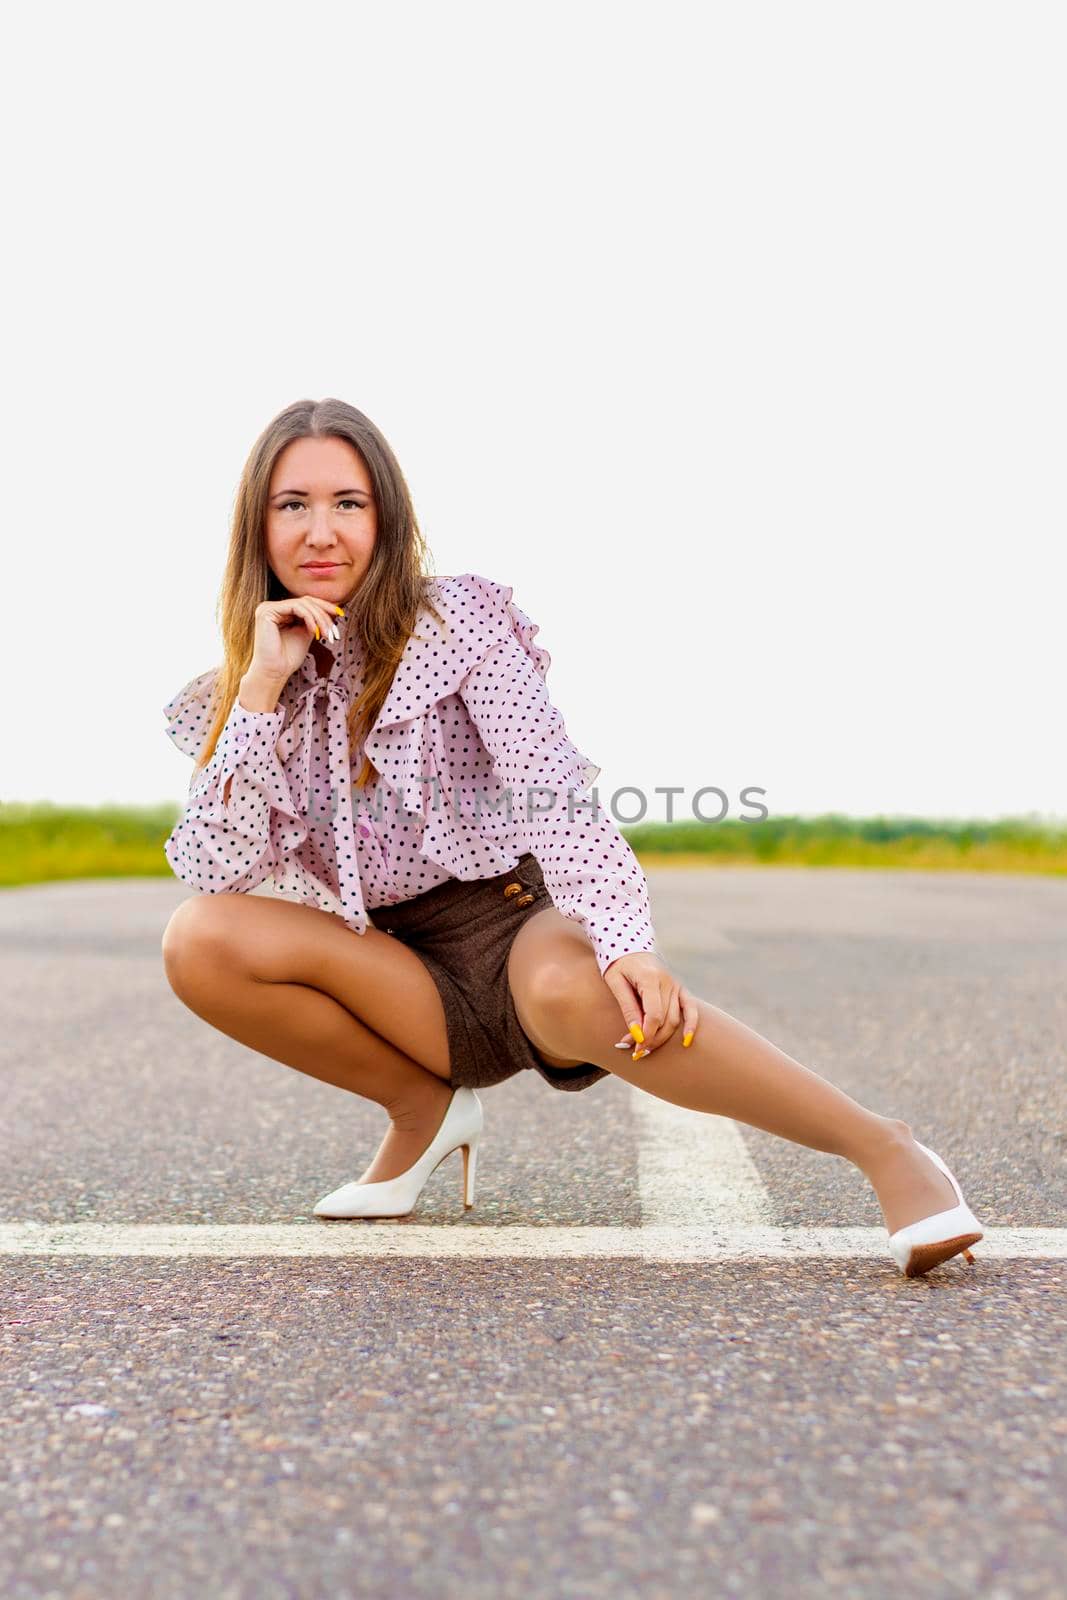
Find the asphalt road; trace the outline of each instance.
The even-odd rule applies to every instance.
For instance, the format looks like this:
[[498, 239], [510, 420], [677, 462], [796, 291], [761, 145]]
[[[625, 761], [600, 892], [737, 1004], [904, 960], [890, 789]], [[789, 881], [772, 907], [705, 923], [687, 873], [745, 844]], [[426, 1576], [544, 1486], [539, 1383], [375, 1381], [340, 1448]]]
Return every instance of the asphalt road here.
[[[875, 1109], [902, 1118], [952, 1165], [991, 1241], [920, 1280], [904, 1280], [885, 1252], [818, 1255], [818, 1241], [882, 1226], [874, 1193], [847, 1163], [719, 1118], [655, 1119], [661, 1103], [612, 1078], [581, 1094], [557, 1094], [530, 1072], [482, 1094], [487, 1116], [474, 1211], [461, 1215], [458, 1155], [435, 1172], [410, 1220], [339, 1225], [353, 1250], [318, 1255], [314, 1200], [364, 1166], [382, 1134], [382, 1111], [215, 1034], [173, 996], [160, 965], [159, 934], [185, 887], [163, 879], [59, 884], [0, 893], [5, 1107], [0, 1147], [2, 1477], [0, 1589], [11, 1600], [42, 1597], [514, 1597], [847, 1596], [1062, 1596], [1067, 1565], [1064, 1396], [1067, 882], [1036, 877], [771, 868], [649, 871], [661, 948], [688, 984]], [[815, 1253], [672, 1260], [670, 1248], [611, 1254], [613, 1239], [734, 1238], [760, 1217], [780, 1240], [816, 1240]], [[141, 1224], [172, 1225], [167, 1250], [139, 1256], [128, 1242]], [[116, 1254], [74, 1252], [72, 1224], [114, 1241]], [[259, 1224], [274, 1245], [242, 1255], [232, 1230]], [[646, 1180], [670, 1172], [671, 1140], [679, 1141], [673, 1202]], [[11, 1244], [23, 1223], [46, 1225], [32, 1251]]]

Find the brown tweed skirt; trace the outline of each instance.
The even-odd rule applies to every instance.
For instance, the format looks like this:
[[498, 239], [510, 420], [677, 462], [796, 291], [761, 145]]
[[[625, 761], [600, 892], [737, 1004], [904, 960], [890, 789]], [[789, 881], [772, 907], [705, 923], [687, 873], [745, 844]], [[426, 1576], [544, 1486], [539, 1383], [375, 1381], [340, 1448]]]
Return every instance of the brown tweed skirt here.
[[520, 1025], [507, 978], [507, 961], [512, 941], [522, 922], [552, 902], [536, 858], [527, 852], [512, 869], [496, 877], [466, 881], [452, 878], [409, 900], [367, 910], [372, 925], [401, 939], [421, 957], [435, 981], [443, 1003], [448, 1032], [452, 1085], [482, 1089], [500, 1082], [527, 1068], [533, 1069], [557, 1090], [582, 1090], [610, 1074], [591, 1062], [559, 1070], [543, 1062]]

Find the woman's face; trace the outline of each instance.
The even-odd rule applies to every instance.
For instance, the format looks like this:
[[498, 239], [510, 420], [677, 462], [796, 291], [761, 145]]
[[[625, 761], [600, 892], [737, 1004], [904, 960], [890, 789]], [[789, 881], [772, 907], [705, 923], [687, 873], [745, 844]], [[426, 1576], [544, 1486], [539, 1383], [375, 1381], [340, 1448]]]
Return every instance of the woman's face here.
[[[290, 596], [311, 595], [343, 605], [355, 595], [369, 567], [377, 536], [377, 514], [369, 472], [360, 454], [347, 440], [333, 437], [295, 439], [280, 452], [271, 474], [266, 515], [266, 552], [269, 565]], [[312, 563], [330, 563], [318, 570]]]

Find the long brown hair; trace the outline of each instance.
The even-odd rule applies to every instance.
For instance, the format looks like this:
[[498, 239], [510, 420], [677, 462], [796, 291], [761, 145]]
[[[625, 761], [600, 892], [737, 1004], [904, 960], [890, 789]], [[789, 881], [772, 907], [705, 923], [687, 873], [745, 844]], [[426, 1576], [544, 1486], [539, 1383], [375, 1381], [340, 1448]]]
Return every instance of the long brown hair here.
[[[239, 692], [241, 679], [251, 664], [254, 648], [256, 607], [261, 601], [283, 599], [287, 592], [270, 569], [266, 554], [266, 512], [272, 470], [281, 451], [296, 438], [334, 436], [349, 442], [361, 456], [370, 475], [377, 512], [377, 535], [370, 566], [353, 600], [346, 606], [348, 625], [358, 630], [365, 663], [365, 686], [347, 715], [350, 755], [377, 718], [422, 604], [441, 620], [426, 592], [430, 554], [417, 522], [410, 491], [396, 457], [382, 433], [365, 414], [340, 399], [294, 401], [269, 422], [253, 446], [244, 467], [235, 500], [225, 572], [216, 614], [224, 642], [224, 659], [213, 690], [214, 718], [196, 766], [206, 766]], [[365, 756], [355, 783], [363, 789], [375, 769]]]

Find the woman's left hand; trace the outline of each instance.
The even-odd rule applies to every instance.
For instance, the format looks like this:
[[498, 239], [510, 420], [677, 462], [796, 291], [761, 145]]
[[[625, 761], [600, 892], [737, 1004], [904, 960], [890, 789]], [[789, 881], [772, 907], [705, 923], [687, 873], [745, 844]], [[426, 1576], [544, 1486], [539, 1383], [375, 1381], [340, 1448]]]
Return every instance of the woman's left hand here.
[[603, 980], [617, 999], [629, 1031], [618, 1043], [617, 1048], [632, 1048], [632, 1059], [637, 1060], [650, 1053], [672, 1036], [681, 1024], [684, 1030], [682, 1044], [689, 1046], [699, 1021], [699, 1014], [694, 998], [670, 972], [658, 956], [650, 952], [636, 952], [618, 958], [610, 963], [603, 974]]

